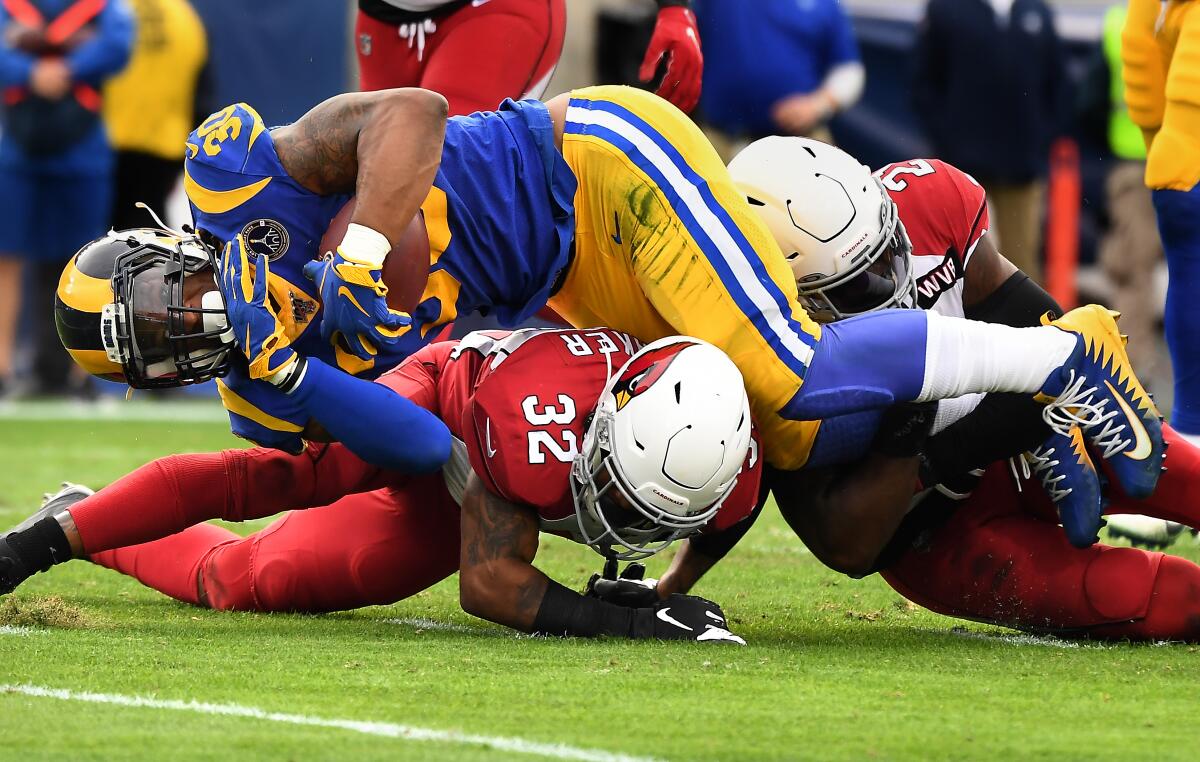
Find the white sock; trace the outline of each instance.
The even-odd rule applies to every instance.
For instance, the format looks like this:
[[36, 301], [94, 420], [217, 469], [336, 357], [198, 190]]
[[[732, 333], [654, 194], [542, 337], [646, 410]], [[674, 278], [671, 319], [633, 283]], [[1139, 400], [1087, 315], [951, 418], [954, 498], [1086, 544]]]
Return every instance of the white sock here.
[[918, 401], [937, 400], [962, 396], [969, 393], [1022, 392], [1032, 393], [1038, 391], [1052, 372], [1061, 367], [1077, 346], [1075, 335], [1050, 326], [1019, 328], [928, 313], [928, 327], [924, 381]]
[[930, 431], [930, 435], [935, 435], [968, 415], [978, 406], [985, 396], [984, 394], [968, 394], [963, 396], [949, 399], [939, 400], [934, 422]]

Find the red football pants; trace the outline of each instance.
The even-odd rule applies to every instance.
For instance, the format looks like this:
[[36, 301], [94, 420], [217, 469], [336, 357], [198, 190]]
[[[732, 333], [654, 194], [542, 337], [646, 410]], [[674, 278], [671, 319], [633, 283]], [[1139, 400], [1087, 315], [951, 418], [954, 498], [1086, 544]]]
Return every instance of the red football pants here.
[[400, 490], [387, 489], [347, 496], [328, 506], [290, 512], [260, 531], [243, 538], [222, 527], [202, 523], [159, 541], [92, 554], [91, 561], [134, 577], [146, 585], [185, 602], [232, 610], [322, 612], [397, 602], [427, 588], [458, 570], [459, 511], [436, 475], [417, 480]]
[[488, 0], [478, 5], [468, 4], [439, 19], [419, 24], [392, 26], [358, 13], [356, 25], [356, 37], [361, 91], [418, 86], [438, 92], [448, 98], [451, 116], [494, 109], [506, 98], [539, 98], [548, 84], [561, 53], [565, 31], [565, 0]]
[[[330, 611], [394, 602], [420, 591], [456, 571], [458, 563], [459, 512], [439, 476], [411, 477], [367, 465], [340, 445], [312, 446], [299, 456], [260, 448], [167, 457], [151, 462], [69, 509], [85, 549], [95, 563], [115, 569], [179, 600], [224, 609], [271, 611]], [[454, 344], [427, 345], [379, 381], [438, 415], [446, 393], [462, 394], [458, 376], [440, 374]], [[280, 511], [300, 508], [245, 539], [204, 521], [217, 518], [235, 521], [271, 516]]]
[[[924, 543], [915, 547], [881, 575], [906, 598], [938, 613], [1031, 631], [1100, 638], [1129, 639], [1200, 640], [1200, 567], [1179, 557], [1134, 549], [1097, 545], [1081, 550], [1070, 545], [1058, 524], [1053, 505], [1039, 488], [1017, 491], [1005, 464], [993, 464], [967, 502]], [[1200, 486], [1200, 453], [1168, 429], [1171, 446], [1168, 472], [1163, 475], [1155, 495], [1143, 502], [1117, 496], [1109, 512], [1133, 512], [1179, 520], [1191, 526], [1200, 526], [1200, 504], [1194, 499]]]

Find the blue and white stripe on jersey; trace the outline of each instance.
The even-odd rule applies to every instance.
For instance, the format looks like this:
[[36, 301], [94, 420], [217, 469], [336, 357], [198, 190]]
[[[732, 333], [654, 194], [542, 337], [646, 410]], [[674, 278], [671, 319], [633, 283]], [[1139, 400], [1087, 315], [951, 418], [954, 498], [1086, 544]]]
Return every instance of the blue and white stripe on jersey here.
[[639, 116], [613, 102], [572, 98], [567, 109], [565, 129], [567, 133], [596, 137], [611, 145], [623, 154], [658, 186], [692, 238], [711, 264], [734, 301], [786, 366], [801, 379], [805, 376], [817, 338], [806, 332], [791, 314], [791, 307], [785, 294], [770, 277], [759, 255], [712, 193], [706, 180], [691, 167], [675, 147], [660, 133]]

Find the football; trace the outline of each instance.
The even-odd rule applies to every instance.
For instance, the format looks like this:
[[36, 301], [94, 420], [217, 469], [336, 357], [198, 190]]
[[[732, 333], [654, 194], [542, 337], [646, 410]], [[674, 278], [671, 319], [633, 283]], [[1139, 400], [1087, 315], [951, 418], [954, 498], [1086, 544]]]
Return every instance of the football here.
[[[387, 303], [392, 308], [411, 313], [415, 308], [425, 288], [430, 264], [428, 239], [422, 214], [418, 212], [384, 261], [382, 279], [388, 287]], [[355, 199], [351, 198], [333, 219], [322, 238], [319, 251], [323, 254], [335, 250], [343, 238], [355, 206]]]

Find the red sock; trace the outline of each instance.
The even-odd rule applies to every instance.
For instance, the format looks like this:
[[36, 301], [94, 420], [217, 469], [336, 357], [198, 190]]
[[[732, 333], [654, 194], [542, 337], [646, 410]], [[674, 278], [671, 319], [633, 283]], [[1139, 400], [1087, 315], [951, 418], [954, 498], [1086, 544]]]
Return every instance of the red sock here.
[[79, 533], [85, 551], [94, 556], [101, 551], [143, 543], [165, 537], [212, 518], [221, 518], [228, 489], [225, 459], [222, 452], [187, 455], [176, 455], [151, 462], [74, 505], [69, 511]]
[[298, 456], [260, 448], [170, 456], [151, 462], [69, 508], [84, 547], [89, 554], [160, 539], [212, 518], [234, 521], [266, 517], [285, 510], [325, 505], [344, 495], [404, 484], [409, 477], [369, 466], [340, 445], [313, 446]]
[[240, 537], [227, 529], [213, 525], [201, 523], [176, 534], [151, 542], [94, 553], [89, 557], [95, 563], [133, 577], [143, 584], [178, 600], [198, 605], [197, 576], [202, 562], [218, 547], [232, 541], [238, 541]]

